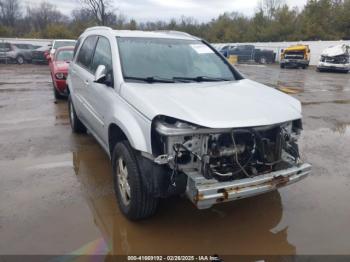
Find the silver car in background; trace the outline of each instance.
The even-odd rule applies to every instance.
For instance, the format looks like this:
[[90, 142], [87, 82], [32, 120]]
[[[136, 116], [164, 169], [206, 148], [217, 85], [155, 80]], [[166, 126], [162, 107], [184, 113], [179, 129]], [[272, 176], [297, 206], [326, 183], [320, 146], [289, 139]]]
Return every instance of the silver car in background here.
[[5, 42], [0, 43], [0, 60], [7, 62], [15, 62], [18, 64], [31, 63], [32, 59], [32, 54], [31, 56], [32, 49], [21, 47], [21, 44], [17, 44]]

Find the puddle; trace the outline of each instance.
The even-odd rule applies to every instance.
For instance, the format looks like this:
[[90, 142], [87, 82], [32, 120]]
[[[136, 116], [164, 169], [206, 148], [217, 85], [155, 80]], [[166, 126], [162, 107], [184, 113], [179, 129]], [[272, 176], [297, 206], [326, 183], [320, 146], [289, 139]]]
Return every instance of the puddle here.
[[302, 105], [318, 105], [327, 103], [340, 104], [350, 104], [350, 100], [333, 100], [331, 101], [316, 101], [302, 102]]
[[280, 193], [276, 191], [262, 196], [216, 206], [215, 208], [207, 210], [198, 210], [185, 198], [177, 197], [164, 200], [161, 204], [159, 212], [151, 219], [135, 223], [126, 220], [119, 210], [117, 206], [114, 192], [104, 192], [96, 189], [110, 188], [112, 181], [110, 163], [102, 150], [97, 146], [92, 146], [87, 150], [81, 150], [74, 153], [74, 169], [83, 189], [94, 220], [104, 237], [111, 254], [201, 254], [277, 254], [281, 253], [290, 254], [295, 254], [295, 247], [288, 242], [286, 230], [270, 231], [280, 223], [283, 211]]
[[25, 88], [0, 88], [0, 93], [4, 93], [21, 92], [52, 92], [52, 91], [46, 88], [37, 89]]
[[[0, 187], [0, 203], [1, 216], [0, 235], [0, 253], [13, 254], [154, 254], [198, 254], [239, 255], [250, 254], [263, 255], [328, 254], [349, 254], [350, 247], [349, 238], [350, 199], [349, 144], [350, 129], [346, 109], [340, 111], [307, 107], [309, 115], [301, 141], [301, 151], [304, 158], [313, 165], [313, 174], [297, 184], [263, 195], [215, 206], [208, 210], [197, 210], [185, 196], [162, 200], [158, 213], [147, 221], [129, 222], [119, 211], [114, 193], [110, 161], [96, 141], [88, 135], [75, 135], [71, 133], [68, 121], [66, 102], [53, 103], [52, 90], [47, 86], [38, 86], [48, 93], [46, 106], [29, 106], [20, 103], [6, 112], [6, 117], [0, 124], [7, 125], [1, 130], [0, 157], [1, 182]], [[286, 77], [279, 82], [279, 86], [294, 91], [300, 91], [302, 100], [310, 99], [301, 84], [292, 80], [298, 79], [289, 70], [278, 76], [280, 69], [276, 67], [267, 67], [269, 73], [265, 75], [264, 68], [243, 67], [254, 75], [260, 74], [264, 81], [278, 82], [273, 77]], [[26, 104], [41, 105], [44, 98], [37, 95], [38, 88], [34, 85], [25, 90]], [[311, 77], [305, 90], [314, 92], [312, 99], [322, 101], [322, 95], [318, 93], [319, 80], [312, 71], [307, 70]], [[347, 96], [339, 96], [339, 91], [327, 90], [337, 94], [329, 97], [327, 102], [305, 102], [304, 104], [336, 103], [348, 105]], [[318, 128], [317, 124], [326, 125], [321, 117], [330, 117], [332, 128]], [[48, 77], [49, 71], [32, 73]], [[3, 94], [19, 90], [6, 88]], [[19, 74], [27, 69], [18, 67]], [[47, 117], [47, 112], [52, 112], [52, 116]], [[334, 100], [337, 96], [344, 99]]]
[[33, 83], [29, 82], [0, 82], [0, 85], [15, 85], [28, 84], [28, 85]]

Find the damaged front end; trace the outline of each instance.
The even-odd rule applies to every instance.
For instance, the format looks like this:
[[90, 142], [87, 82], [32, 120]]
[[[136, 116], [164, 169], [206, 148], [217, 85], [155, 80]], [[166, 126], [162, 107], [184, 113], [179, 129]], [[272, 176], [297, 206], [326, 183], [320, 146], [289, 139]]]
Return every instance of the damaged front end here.
[[350, 47], [344, 44], [342, 45], [335, 46], [325, 49], [327, 50], [324, 50], [321, 56], [319, 63], [317, 67], [319, 71], [326, 70], [332, 70], [337, 71], [348, 72], [350, 69]]
[[301, 162], [297, 143], [302, 127], [301, 120], [297, 120], [275, 125], [258, 127], [213, 129], [201, 127], [182, 121], [167, 117], [161, 116], [154, 119], [152, 133], [152, 146], [155, 164], [166, 166], [171, 170], [171, 184], [176, 188], [176, 177], [180, 175], [187, 175], [186, 194], [199, 209], [208, 208], [217, 203], [248, 197], [270, 191], [282, 186], [293, 183], [307, 176], [311, 170], [311, 165]]

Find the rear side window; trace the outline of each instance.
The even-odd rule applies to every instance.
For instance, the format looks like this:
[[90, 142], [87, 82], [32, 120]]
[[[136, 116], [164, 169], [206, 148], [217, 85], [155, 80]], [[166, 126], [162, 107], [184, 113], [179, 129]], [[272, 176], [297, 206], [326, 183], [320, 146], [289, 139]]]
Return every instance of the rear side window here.
[[97, 37], [95, 36], [90, 36], [88, 37], [87, 37], [82, 46], [80, 49], [77, 60], [77, 63], [86, 68], [87, 69], [89, 69], [90, 64], [91, 60], [94, 50], [96, 42]]
[[11, 49], [11, 45], [8, 43], [0, 43], [0, 49], [3, 49], [0, 51], [10, 51]]
[[92, 62], [91, 67], [91, 71], [94, 73], [99, 65], [104, 65], [106, 68], [107, 72], [111, 72], [112, 70], [112, 57], [110, 44], [108, 39], [104, 37], [99, 37], [99, 39], [97, 43], [94, 56]]

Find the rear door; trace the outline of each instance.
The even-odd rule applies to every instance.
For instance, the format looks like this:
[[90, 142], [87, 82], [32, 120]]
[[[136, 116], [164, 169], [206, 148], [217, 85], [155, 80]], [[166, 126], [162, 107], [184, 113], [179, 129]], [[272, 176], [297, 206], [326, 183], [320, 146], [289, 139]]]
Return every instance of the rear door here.
[[94, 79], [94, 75], [91, 69], [91, 62], [95, 48], [97, 36], [88, 36], [84, 41], [77, 55], [75, 62], [71, 65], [70, 72], [70, 76], [73, 87], [73, 100], [76, 111], [80, 119], [85, 123], [90, 130], [91, 128], [91, 124], [93, 117], [93, 113], [90, 105], [87, 99], [87, 91], [88, 87], [92, 84]]

